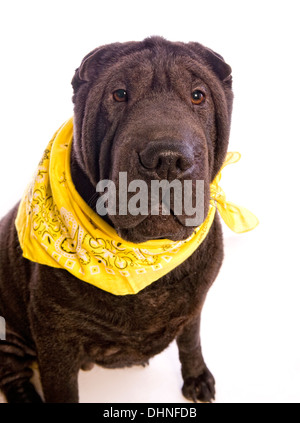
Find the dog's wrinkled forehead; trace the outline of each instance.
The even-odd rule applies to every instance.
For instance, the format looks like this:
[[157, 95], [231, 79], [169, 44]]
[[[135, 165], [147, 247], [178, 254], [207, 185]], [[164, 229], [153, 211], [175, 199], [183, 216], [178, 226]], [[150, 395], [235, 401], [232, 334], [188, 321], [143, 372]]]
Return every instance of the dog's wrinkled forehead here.
[[225, 62], [221, 56], [209, 49], [197, 43], [172, 43], [158, 37], [153, 37], [140, 42], [117, 43], [104, 46], [97, 48], [88, 54], [83, 60], [76, 72], [72, 82], [75, 92], [83, 82], [93, 82], [102, 74], [113, 67], [117, 70], [119, 65], [123, 66], [127, 58], [132, 63], [131, 72], [138, 64], [140, 69], [158, 69], [160, 64], [164, 62], [164, 68], [174, 63], [173, 58], [180, 57], [185, 58], [186, 66], [195, 72], [199, 72], [199, 65], [206, 66], [217, 76], [220, 81], [230, 81], [231, 69]]
[[155, 57], [151, 51], [145, 51], [141, 54], [137, 54], [132, 57], [124, 57], [120, 63], [116, 64], [105, 72], [105, 74], [99, 75], [98, 84], [101, 91], [101, 84], [105, 79], [105, 85], [104, 89], [107, 91], [117, 88], [125, 88], [132, 100], [137, 93], [147, 98], [153, 94], [167, 92], [179, 92], [189, 90], [199, 81], [204, 82], [202, 76], [201, 68], [194, 65], [193, 61], [181, 56], [170, 57], [165, 54], [156, 52]]
[[161, 54], [154, 58], [150, 51], [144, 51], [143, 53], [123, 58], [119, 63], [115, 64], [100, 74], [93, 84], [93, 88], [94, 96], [100, 98], [109, 98], [113, 94], [115, 90], [124, 89], [128, 97], [127, 110], [137, 102], [145, 100], [158, 99], [159, 95], [164, 94], [176, 94], [183, 99], [184, 94], [189, 98], [193, 88], [200, 83], [205, 85], [209, 91], [209, 86], [201, 77], [201, 73], [198, 68], [193, 71], [187, 61], [184, 57], [171, 57]]

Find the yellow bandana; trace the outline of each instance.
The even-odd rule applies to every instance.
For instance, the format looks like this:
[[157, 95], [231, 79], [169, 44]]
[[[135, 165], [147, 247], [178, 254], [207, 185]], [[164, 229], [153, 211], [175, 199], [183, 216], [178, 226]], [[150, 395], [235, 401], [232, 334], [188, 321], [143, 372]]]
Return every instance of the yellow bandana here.
[[[59, 129], [50, 142], [40, 162], [36, 173], [21, 202], [16, 220], [16, 227], [24, 257], [35, 262], [57, 268], [63, 268], [78, 278], [115, 295], [135, 294], [166, 274], [183, 262], [196, 250], [208, 233], [214, 218], [216, 207], [227, 225], [236, 232], [245, 232], [256, 227], [258, 223], [257, 218], [247, 210], [226, 201], [224, 193], [218, 185], [221, 177], [220, 172], [211, 185], [211, 199], [210, 208], [206, 219], [189, 238], [183, 241], [153, 240], [138, 244], [128, 242], [119, 237], [115, 230], [87, 205], [76, 190], [71, 178], [70, 163], [70, 155], [73, 136], [73, 119], [70, 119]], [[228, 153], [223, 167], [240, 159], [239, 153]]]

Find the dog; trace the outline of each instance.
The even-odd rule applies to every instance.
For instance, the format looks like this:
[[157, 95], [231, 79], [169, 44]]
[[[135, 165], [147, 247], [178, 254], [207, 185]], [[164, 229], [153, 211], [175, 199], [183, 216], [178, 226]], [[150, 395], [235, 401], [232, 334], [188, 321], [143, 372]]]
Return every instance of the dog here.
[[[6, 338], [0, 341], [0, 388], [10, 403], [75, 403], [79, 401], [77, 379], [80, 368], [87, 369], [94, 363], [109, 369], [143, 364], [162, 351], [176, 338], [183, 377], [182, 393], [188, 400], [210, 402], [215, 398], [215, 381], [202, 356], [200, 337], [200, 316], [207, 292], [217, 276], [223, 260], [223, 247], [221, 221], [216, 213], [206, 237], [198, 248], [184, 261], [166, 274], [133, 295], [116, 295], [79, 279], [67, 270], [38, 263], [24, 257], [15, 224], [20, 204], [19, 202], [0, 222], [0, 314], [6, 324]], [[204, 180], [204, 219], [209, 215], [210, 185], [222, 167], [227, 153], [233, 100], [231, 68], [220, 55], [198, 43], [171, 42], [159, 37], [150, 37], [140, 42], [115, 43], [98, 47], [85, 57], [73, 77], [74, 128], [72, 148], [70, 156], [70, 170], [75, 188], [84, 202], [96, 213], [99, 196], [97, 185], [101, 179], [114, 181], [119, 194], [118, 174], [126, 171], [130, 181], [143, 180], [149, 187], [151, 180]], [[195, 226], [186, 225], [186, 215], [162, 215], [161, 210], [158, 215], [105, 214], [102, 218], [124, 241], [138, 245], [149, 240], [185, 241], [195, 232]], [[38, 363], [43, 393], [43, 401], [31, 383], [33, 361]]]

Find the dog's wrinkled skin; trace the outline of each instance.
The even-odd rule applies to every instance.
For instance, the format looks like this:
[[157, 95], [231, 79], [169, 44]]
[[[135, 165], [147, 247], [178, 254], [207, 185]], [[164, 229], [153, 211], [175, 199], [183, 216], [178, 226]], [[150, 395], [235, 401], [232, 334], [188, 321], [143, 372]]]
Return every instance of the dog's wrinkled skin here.
[[[10, 402], [39, 402], [40, 398], [30, 383], [32, 361], [38, 361], [45, 402], [78, 402], [78, 371], [92, 363], [111, 368], [143, 364], [167, 347], [173, 339], [177, 339], [184, 383], [182, 392], [187, 398], [196, 401], [212, 401], [215, 392], [214, 380], [202, 357], [199, 331], [201, 310], [208, 290], [217, 275], [223, 259], [223, 250], [221, 226], [217, 217], [204, 241], [189, 259], [165, 276], [135, 295], [115, 296], [77, 279], [66, 271], [36, 264], [23, 258], [14, 225], [17, 209], [17, 205], [1, 220], [0, 263], [0, 315], [6, 318], [6, 341], [0, 341], [0, 387]], [[96, 186], [100, 179], [111, 179], [117, 182], [118, 172], [128, 172], [128, 180], [142, 179], [149, 183], [151, 179], [203, 179], [205, 184], [205, 215], [208, 211], [209, 185], [224, 161], [228, 144], [232, 99], [230, 68], [219, 55], [197, 43], [172, 43], [157, 37], [142, 41], [108, 45], [95, 50], [86, 56], [73, 78], [74, 98], [74, 140], [71, 161], [72, 176], [77, 189], [86, 202], [95, 208], [96, 200]], [[137, 242], [155, 238], [183, 239], [189, 236], [193, 228], [184, 225], [186, 216], [122, 216], [118, 215], [105, 217], [124, 239]], [[191, 102], [191, 92], [201, 90], [205, 95], [205, 101], [197, 106]], [[126, 90], [128, 97], [124, 102], [116, 101], [112, 93], [119, 89]]]

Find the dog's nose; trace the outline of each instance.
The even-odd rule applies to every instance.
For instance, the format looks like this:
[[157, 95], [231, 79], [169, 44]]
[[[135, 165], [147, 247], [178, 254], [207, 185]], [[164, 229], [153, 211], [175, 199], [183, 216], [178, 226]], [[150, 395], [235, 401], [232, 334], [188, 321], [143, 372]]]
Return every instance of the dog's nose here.
[[191, 147], [179, 141], [150, 141], [144, 149], [139, 153], [140, 163], [142, 166], [149, 174], [155, 172], [160, 179], [167, 179], [169, 180], [181, 177], [193, 166], [194, 158], [193, 152]]

